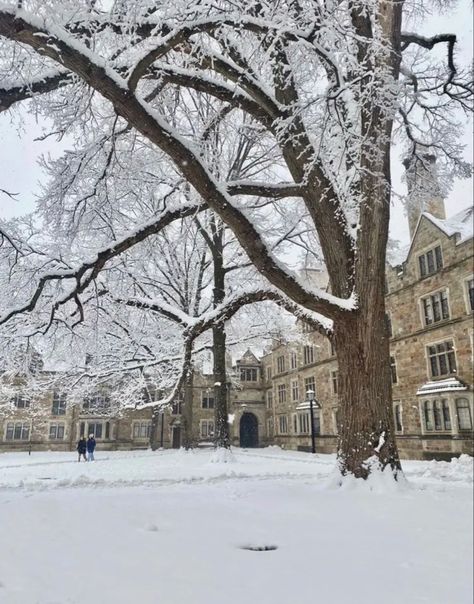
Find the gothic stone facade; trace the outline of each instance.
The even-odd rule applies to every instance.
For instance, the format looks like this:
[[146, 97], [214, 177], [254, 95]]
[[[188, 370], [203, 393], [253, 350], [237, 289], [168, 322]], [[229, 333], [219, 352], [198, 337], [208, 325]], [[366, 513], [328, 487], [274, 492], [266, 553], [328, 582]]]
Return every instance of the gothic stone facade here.
[[[406, 458], [445, 459], [464, 453], [472, 454], [473, 396], [472, 372], [473, 362], [473, 323], [474, 301], [472, 215], [471, 208], [448, 220], [437, 218], [427, 213], [421, 215], [407, 253], [387, 268], [387, 318], [391, 331], [391, 364], [395, 423], [401, 455]], [[306, 392], [315, 391], [314, 427], [317, 452], [334, 452], [337, 444], [338, 392], [338, 365], [330, 341], [302, 325], [300, 336], [291, 342], [276, 342], [270, 351], [260, 359], [248, 350], [230, 371], [228, 406], [232, 444], [247, 447], [264, 446], [274, 444], [290, 449], [311, 450], [311, 422]], [[182, 440], [182, 404], [178, 400], [171, 409], [153, 414], [152, 408], [113, 414], [106, 396], [98, 394], [94, 405], [72, 404], [59, 393], [51, 392], [29, 400], [19, 386], [11, 406], [0, 406], [0, 450], [28, 449], [73, 450], [80, 434], [95, 434], [101, 449], [127, 449], [151, 447], [180, 447]], [[214, 376], [196, 372], [193, 385], [193, 440], [199, 445], [211, 445], [214, 429]]]

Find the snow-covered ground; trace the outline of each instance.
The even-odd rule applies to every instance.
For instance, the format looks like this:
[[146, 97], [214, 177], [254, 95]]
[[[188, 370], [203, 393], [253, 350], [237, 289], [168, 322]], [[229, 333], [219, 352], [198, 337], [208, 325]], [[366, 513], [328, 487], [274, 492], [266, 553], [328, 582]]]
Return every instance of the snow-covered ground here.
[[[467, 456], [451, 462], [404, 462], [408, 483], [394, 490], [380, 481], [370, 488], [334, 488], [330, 477], [335, 457], [291, 452], [271, 448], [260, 450], [234, 450], [234, 463], [213, 462], [213, 451], [206, 450], [189, 453], [179, 451], [98, 453], [96, 463], [76, 463], [74, 453], [0, 453], [0, 604], [215, 604], [220, 603], [297, 604], [323, 603], [332, 604], [472, 604], [473, 463]], [[249, 551], [245, 546], [276, 546], [271, 551]]]

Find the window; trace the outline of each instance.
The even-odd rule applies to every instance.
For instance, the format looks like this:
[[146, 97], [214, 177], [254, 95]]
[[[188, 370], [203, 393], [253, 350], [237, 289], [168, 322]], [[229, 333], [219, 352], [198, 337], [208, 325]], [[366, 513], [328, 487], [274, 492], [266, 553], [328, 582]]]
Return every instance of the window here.
[[391, 379], [391, 383], [394, 384], [398, 383], [397, 369], [396, 365], [396, 361], [394, 356], [390, 356], [390, 367]]
[[456, 373], [456, 363], [452, 340], [446, 342], [434, 345], [428, 347], [428, 352], [431, 376], [436, 377]]
[[331, 339], [329, 342], [330, 356], [332, 357], [336, 356], [336, 351], [334, 343]]
[[103, 434], [103, 423], [101, 422], [89, 422], [88, 425], [87, 435], [91, 435], [91, 434], [97, 439], [101, 439]]
[[335, 371], [331, 371], [331, 376], [332, 388], [333, 394], [338, 394], [338, 386], [339, 374], [337, 370], [333, 370]]
[[308, 412], [304, 412], [306, 413], [299, 413], [298, 415], [299, 433], [302, 434], [309, 434], [310, 432], [310, 417]]
[[423, 413], [425, 429], [427, 431], [440, 431], [451, 430], [451, 421], [449, 405], [446, 399], [440, 400], [424, 401], [423, 406]]
[[431, 401], [425, 401], [423, 404], [423, 414], [425, 427], [426, 431], [432, 431], [433, 429], [433, 412], [432, 405]]
[[145, 420], [143, 421], [137, 421], [133, 423], [133, 439], [149, 439], [151, 435], [152, 428], [152, 424], [151, 420]]
[[201, 420], [200, 423], [200, 430], [201, 438], [212, 438], [214, 435], [214, 420]]
[[468, 311], [470, 312], [474, 312], [474, 278], [470, 278], [466, 283], [467, 293]]
[[172, 401], [171, 414], [174, 415], [180, 415], [182, 412], [182, 400]]
[[315, 384], [315, 380], [314, 376], [310, 376], [312, 377], [305, 378], [304, 382], [305, 394], [305, 400], [309, 400], [308, 395], [308, 391], [312, 391], [314, 393], [313, 396], [315, 396], [316, 390]]
[[30, 424], [27, 422], [8, 422], [6, 428], [5, 440], [28, 440], [30, 433]]
[[292, 380], [291, 384], [292, 400], [293, 401], [298, 401], [299, 397], [299, 385], [298, 380]]
[[455, 400], [456, 406], [456, 410], [459, 430], [472, 430], [472, 417], [468, 399], [464, 398], [460, 398]]
[[393, 333], [392, 322], [390, 314], [387, 312], [385, 315], [385, 316], [387, 331], [389, 337], [393, 337]]
[[286, 401], [286, 385], [284, 384], [279, 384], [277, 388], [278, 394], [278, 402], [281, 403], [285, 403]]
[[272, 409], [273, 407], [273, 392], [272, 390], [268, 390], [266, 394], [266, 405], [267, 409]]
[[65, 435], [65, 424], [61, 423], [53, 423], [55, 424], [50, 424], [49, 431], [49, 439], [52, 440], [63, 440]]
[[314, 422], [313, 426], [314, 434], [316, 435], [320, 435], [320, 430], [321, 432], [320, 425], [320, 410], [315, 408], [314, 413]]
[[66, 414], [66, 394], [54, 390], [53, 396], [52, 411], [52, 415], [57, 416]]
[[293, 350], [290, 354], [290, 368], [292, 369], [296, 369], [297, 367], [297, 353], [294, 351]]
[[298, 420], [297, 415], [295, 412], [292, 416], [293, 426], [293, 433], [296, 434], [298, 433]]
[[108, 396], [102, 393], [96, 393], [88, 397], [84, 400], [83, 407], [84, 410], [89, 410], [95, 412], [102, 413], [106, 412], [110, 410], [110, 400]]
[[285, 415], [280, 415], [279, 418], [279, 434], [287, 434], [288, 432], [288, 423], [287, 416]]
[[273, 367], [269, 366], [266, 371], [268, 381], [271, 380], [272, 376], [272, 368]]
[[449, 311], [447, 290], [442, 291], [422, 299], [422, 303], [425, 326], [438, 322], [445, 319], [449, 319]]
[[443, 263], [441, 250], [441, 246], [436, 246], [434, 249], [430, 250], [424, 254], [419, 256], [419, 264], [420, 276], [423, 277], [430, 275], [438, 271], [443, 267]]
[[285, 357], [283, 356], [279, 356], [277, 359], [277, 372], [280, 373], [284, 372], [285, 370]]
[[306, 365], [310, 364], [314, 362], [314, 346], [309, 345], [305, 345], [303, 349], [303, 361], [305, 365]]
[[394, 409], [395, 424], [395, 428], [397, 432], [401, 432], [403, 431], [402, 420], [402, 405], [400, 404], [395, 404]]
[[249, 381], [256, 382], [257, 380], [257, 369], [255, 368], [242, 368], [241, 366], [240, 371], [240, 380], [243, 381]]
[[202, 401], [201, 401], [203, 410], [204, 409], [214, 409], [214, 395], [208, 392], [202, 392]]
[[28, 398], [24, 395], [20, 393], [15, 393], [14, 397], [13, 397], [12, 401], [16, 408], [21, 409], [28, 408], [30, 405], [30, 399]]
[[272, 437], [273, 435], [273, 420], [274, 419], [271, 418], [267, 419], [267, 435], [268, 437]]

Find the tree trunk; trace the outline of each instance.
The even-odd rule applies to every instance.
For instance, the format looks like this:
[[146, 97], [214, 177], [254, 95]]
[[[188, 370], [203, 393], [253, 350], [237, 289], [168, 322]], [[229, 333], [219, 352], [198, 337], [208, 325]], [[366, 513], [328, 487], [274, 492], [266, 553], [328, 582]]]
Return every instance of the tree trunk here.
[[214, 363], [213, 370], [215, 383], [214, 388], [215, 416], [215, 446], [218, 447], [230, 448], [230, 439], [228, 419], [227, 399], [228, 389], [226, 369], [226, 337], [224, 325], [219, 325], [213, 328], [213, 347]]
[[338, 454], [338, 464], [342, 475], [350, 474], [358, 478], [366, 478], [376, 468], [385, 469], [388, 465], [396, 478], [401, 468], [396, 444], [392, 403], [388, 329], [385, 319], [383, 300], [377, 307], [373, 307], [368, 318], [363, 311], [343, 321], [335, 328], [334, 341], [338, 359], [340, 415]]
[[[213, 362], [214, 386], [215, 424], [215, 438], [214, 436], [215, 447], [230, 448], [230, 440], [227, 403], [228, 390], [226, 366], [226, 336], [224, 323], [218, 323], [212, 328], [213, 340]], [[225, 269], [223, 263], [223, 228], [216, 227], [214, 231], [213, 236], [213, 246], [212, 250], [213, 260], [214, 281], [213, 300], [214, 308], [218, 306], [224, 299], [225, 295]]]
[[188, 450], [194, 447], [195, 441], [193, 431], [193, 397], [194, 371], [191, 364], [189, 365], [186, 374], [184, 385], [184, 398], [182, 408], [182, 415], [181, 417], [183, 434], [182, 445], [186, 450]]

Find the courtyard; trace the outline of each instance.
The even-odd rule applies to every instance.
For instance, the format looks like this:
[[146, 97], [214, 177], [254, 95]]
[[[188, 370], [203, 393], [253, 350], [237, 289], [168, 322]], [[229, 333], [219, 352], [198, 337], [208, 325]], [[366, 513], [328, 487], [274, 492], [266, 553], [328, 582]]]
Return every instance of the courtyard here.
[[0, 520], [2, 528], [2, 549], [0, 557], [0, 601], [4, 604], [77, 604], [81, 603], [200, 604], [255, 602], [262, 604], [312, 603], [357, 604], [395, 603], [466, 604], [472, 603], [472, 459], [466, 456], [447, 462], [404, 462], [407, 482], [396, 487], [379, 477], [370, 484], [347, 484], [337, 489], [332, 478], [335, 457], [270, 449], [236, 450], [227, 462], [211, 450], [173, 451], [98, 452], [96, 463], [77, 463], [74, 453], [6, 453], [0, 455]]

